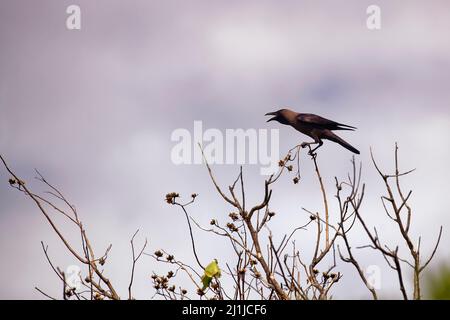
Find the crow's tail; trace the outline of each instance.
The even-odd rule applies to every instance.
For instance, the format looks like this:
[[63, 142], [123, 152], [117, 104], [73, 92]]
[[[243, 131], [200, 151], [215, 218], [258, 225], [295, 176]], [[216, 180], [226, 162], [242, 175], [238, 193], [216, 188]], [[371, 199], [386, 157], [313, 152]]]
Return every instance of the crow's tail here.
[[331, 132], [325, 137], [322, 138], [330, 140], [339, 144], [350, 151], [356, 154], [360, 154], [360, 152], [355, 148], [338, 136]]

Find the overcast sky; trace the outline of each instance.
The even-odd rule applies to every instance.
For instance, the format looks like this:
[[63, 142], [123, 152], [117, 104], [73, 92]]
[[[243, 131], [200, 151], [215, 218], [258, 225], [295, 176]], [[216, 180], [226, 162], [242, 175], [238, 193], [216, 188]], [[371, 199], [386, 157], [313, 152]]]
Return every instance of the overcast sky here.
[[[450, 17], [447, 1], [297, 1], [75, 1], [81, 8], [81, 30], [66, 30], [66, 9], [73, 1], [12, 1], [0, 0], [0, 152], [16, 172], [36, 191], [42, 192], [46, 189], [33, 180], [35, 167], [63, 191], [75, 205], [99, 253], [112, 243], [113, 247], [106, 271], [125, 297], [131, 263], [129, 240], [136, 229], [140, 229], [138, 240], [149, 239], [149, 252], [162, 247], [188, 262], [193, 262], [184, 215], [164, 202], [164, 194], [175, 190], [186, 197], [195, 191], [201, 195], [189, 213], [205, 225], [214, 217], [224, 221], [230, 210], [213, 190], [205, 168], [200, 165], [175, 165], [171, 160], [171, 134], [177, 127], [193, 131], [194, 120], [201, 120], [205, 129], [280, 129], [280, 152], [284, 153], [292, 146], [309, 138], [274, 122], [266, 123], [264, 113], [288, 106], [299, 112], [310, 112], [358, 127], [358, 131], [341, 133], [343, 137], [362, 152], [355, 158], [363, 163], [363, 180], [367, 185], [363, 211], [370, 224], [377, 226], [387, 243], [398, 241], [396, 230], [384, 214], [380, 201], [383, 185], [370, 162], [370, 146], [384, 169], [392, 171], [394, 143], [399, 142], [401, 167], [405, 170], [418, 168], [405, 182], [405, 188], [412, 188], [413, 236], [421, 235], [424, 255], [432, 249], [440, 225], [444, 225], [444, 233], [434, 266], [450, 258], [449, 171], [450, 42], [448, 36]], [[63, 248], [43, 217], [28, 199], [9, 187], [5, 170], [0, 167], [0, 284], [0, 298], [42, 298], [33, 288], [37, 287], [59, 296], [60, 284], [46, 262], [40, 247], [41, 240], [48, 244], [53, 261], [63, 269], [75, 262]], [[307, 216], [299, 209], [321, 210], [320, 194], [310, 161], [304, 156], [301, 183], [294, 186], [290, 177], [283, 178], [275, 188], [271, 209], [278, 213], [271, 226], [278, 239], [295, 225], [303, 224]], [[334, 207], [334, 176], [345, 178], [350, 166], [351, 153], [336, 144], [326, 142], [319, 152], [319, 162]], [[367, 249], [356, 252], [364, 266], [379, 265], [382, 270], [382, 297], [399, 298], [395, 276], [378, 255]], [[332, 293], [337, 298], [364, 298], [370, 296], [350, 266], [341, 263], [339, 269], [345, 276]], [[199, 251], [205, 262], [216, 257], [222, 262], [230, 258], [232, 250], [227, 242], [196, 231]], [[168, 270], [145, 257], [138, 266], [135, 289], [136, 298], [149, 298], [154, 294], [149, 277], [153, 270]], [[263, 178], [257, 165], [245, 165], [244, 169], [250, 203], [258, 201], [262, 195]], [[366, 7], [374, 2], [381, 7], [382, 22], [380, 31], [367, 30]], [[220, 184], [228, 186], [238, 172], [239, 165], [214, 165]], [[309, 252], [313, 233], [300, 235], [297, 241]], [[365, 235], [356, 229], [352, 237], [356, 244], [368, 243]]]

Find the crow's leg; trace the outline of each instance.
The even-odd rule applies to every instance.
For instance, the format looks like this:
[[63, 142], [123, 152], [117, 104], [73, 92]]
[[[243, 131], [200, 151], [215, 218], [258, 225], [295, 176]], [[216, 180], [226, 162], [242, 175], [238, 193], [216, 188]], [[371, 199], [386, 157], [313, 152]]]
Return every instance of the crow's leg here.
[[323, 145], [323, 141], [319, 139], [317, 143], [318, 144], [315, 148], [310, 151], [310, 155], [311, 154], [316, 150]]
[[299, 145], [303, 148], [304, 148], [311, 145], [320, 143], [318, 142], [304, 142]]
[[316, 141], [307, 143], [308, 142], [303, 142], [301, 145], [302, 148], [306, 148], [304, 147], [312, 145], [315, 144], [319, 145], [313, 149], [310, 149], [309, 153], [310, 155], [314, 153], [313, 152], [321, 146], [323, 145], [323, 144], [322, 140], [318, 138], [314, 138], [314, 140]]

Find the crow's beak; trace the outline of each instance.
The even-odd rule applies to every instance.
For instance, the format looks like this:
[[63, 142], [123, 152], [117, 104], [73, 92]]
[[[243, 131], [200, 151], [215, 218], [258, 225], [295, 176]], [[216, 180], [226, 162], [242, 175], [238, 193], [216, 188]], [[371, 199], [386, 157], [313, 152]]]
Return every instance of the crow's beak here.
[[275, 112], [268, 112], [270, 113], [266, 113], [265, 116], [270, 116], [268, 115], [273, 116], [275, 116], [271, 118], [266, 121], [267, 122], [271, 121], [276, 120], [277, 116], [277, 113]]

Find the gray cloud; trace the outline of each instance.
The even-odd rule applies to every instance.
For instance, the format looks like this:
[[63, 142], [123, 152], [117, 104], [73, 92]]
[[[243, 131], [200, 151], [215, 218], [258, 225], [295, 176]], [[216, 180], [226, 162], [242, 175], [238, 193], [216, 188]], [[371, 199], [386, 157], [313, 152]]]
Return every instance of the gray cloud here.
[[[175, 166], [170, 162], [171, 132], [177, 128], [192, 128], [194, 120], [202, 120], [206, 128], [274, 128], [273, 124], [266, 124], [263, 114], [282, 106], [316, 113], [357, 126], [359, 131], [344, 136], [361, 150], [368, 195], [364, 207], [370, 223], [381, 226], [385, 240], [394, 240], [394, 231], [381, 222], [382, 209], [378, 196], [383, 192], [382, 185], [370, 163], [369, 146], [373, 147], [384, 168], [392, 168], [393, 144], [398, 140], [401, 150], [401, 163], [405, 170], [416, 166], [417, 170], [405, 183], [414, 190], [415, 235], [423, 234], [424, 249], [430, 249], [439, 225], [449, 226], [447, 189], [450, 177], [447, 168], [450, 157], [448, 149], [449, 121], [450, 44], [444, 40], [450, 23], [444, 1], [409, 1], [407, 5], [399, 1], [379, 1], [383, 16], [383, 28], [374, 33], [365, 29], [365, 10], [369, 1], [335, 2], [284, 1], [282, 5], [274, 1], [227, 2], [223, 1], [128, 1], [79, 1], [82, 11], [82, 31], [65, 30], [65, 8], [71, 1], [12, 1], [0, 3], [0, 151], [20, 175], [31, 181], [36, 167], [51, 181], [61, 187], [77, 206], [100, 251], [113, 241], [110, 273], [126, 291], [129, 266], [129, 238], [138, 227], [150, 240], [151, 249], [163, 247], [186, 259], [192, 259], [186, 245], [185, 217], [162, 202], [165, 193], [174, 190], [186, 195], [196, 191], [200, 194], [199, 203], [192, 214], [205, 224], [213, 215], [224, 218], [229, 210], [212, 191], [203, 166]], [[58, 295], [58, 283], [46, 264], [39, 248], [40, 239], [50, 243], [53, 256], [60, 266], [73, 264], [35, 208], [3, 183], [0, 187], [0, 250], [15, 263], [2, 265], [0, 298], [35, 298], [40, 296], [32, 289], [37, 284]], [[286, 225], [303, 222], [302, 206], [319, 211], [319, 193], [309, 185], [315, 182], [311, 166], [306, 160], [303, 166], [305, 184], [293, 187], [286, 178], [275, 192], [273, 208], [279, 213], [273, 223], [273, 231], [286, 231]], [[325, 143], [320, 159], [328, 190], [332, 192], [334, 175], [344, 177], [349, 169], [349, 155], [337, 146]], [[147, 275], [159, 266], [147, 259], [139, 270], [136, 293], [139, 298], [151, 297], [152, 291]], [[259, 200], [262, 178], [255, 166], [245, 166], [248, 194], [252, 201]], [[366, 297], [364, 289], [346, 277], [336, 289], [335, 297]], [[211, 246], [207, 236], [199, 232], [200, 251], [209, 258], [227, 244], [219, 239]], [[280, 128], [283, 151], [304, 139], [287, 128]], [[226, 185], [237, 171], [237, 166], [215, 166], [219, 182]], [[395, 286], [395, 276], [383, 268], [383, 287], [389, 296]], [[368, 264], [384, 264], [381, 257], [374, 258], [370, 252], [361, 252], [361, 259]], [[444, 248], [450, 240], [445, 233], [438, 259], [449, 258]], [[365, 242], [362, 232], [355, 232], [355, 241]], [[8, 178], [4, 170], [0, 170], [2, 182]], [[307, 244], [309, 236], [297, 240]], [[231, 255], [227, 248], [221, 255]]]

